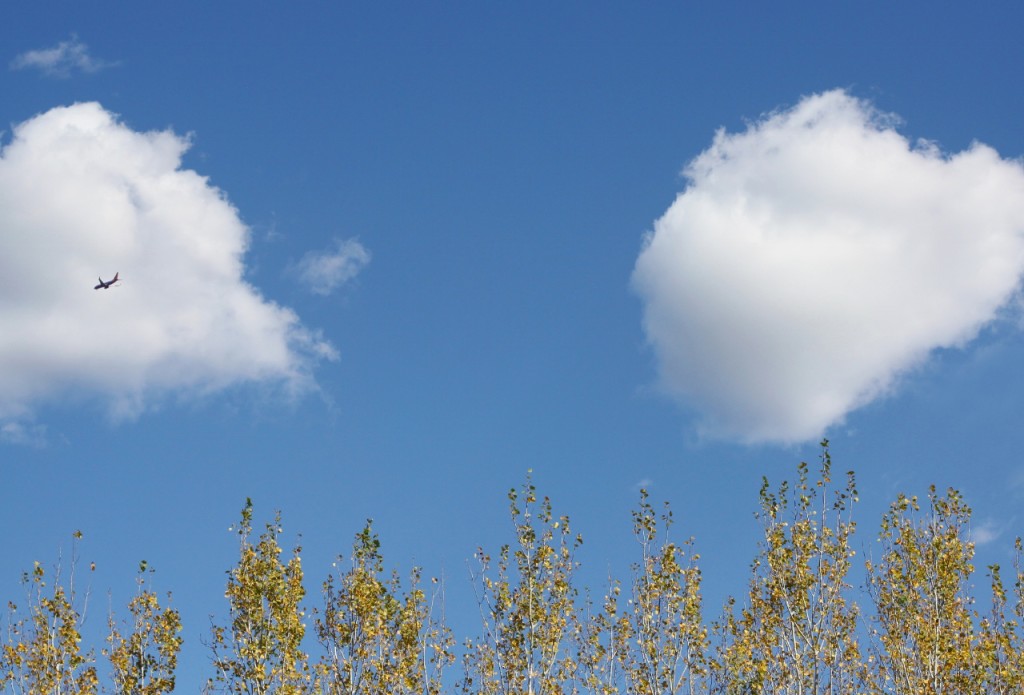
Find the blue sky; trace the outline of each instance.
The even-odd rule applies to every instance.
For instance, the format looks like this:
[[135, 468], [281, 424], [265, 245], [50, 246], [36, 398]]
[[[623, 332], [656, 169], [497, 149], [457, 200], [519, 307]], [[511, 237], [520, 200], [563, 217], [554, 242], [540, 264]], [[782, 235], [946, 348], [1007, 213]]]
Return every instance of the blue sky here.
[[[758, 537], [753, 513], [761, 477], [785, 478], [829, 436], [837, 469], [858, 472], [860, 543], [870, 543], [884, 507], [900, 492], [924, 495], [929, 483], [960, 488], [974, 508], [980, 566], [1003, 560], [1024, 526], [1021, 412], [1024, 400], [1024, 349], [1017, 298], [1024, 244], [1022, 10], [1010, 3], [976, 8], [951, 3], [747, 4], [479, 3], [182, 3], [172, 4], [22, 3], [0, 27], [3, 156], [0, 162], [0, 589], [16, 598], [20, 572], [37, 560], [52, 564], [76, 528], [84, 532], [82, 556], [97, 561], [91, 622], [99, 628], [108, 602], [124, 604], [139, 560], [146, 559], [186, 617], [183, 684], [209, 676], [202, 640], [211, 613], [223, 614], [223, 573], [234, 561], [235, 538], [228, 530], [249, 495], [264, 518], [281, 509], [287, 538], [300, 536], [311, 595], [367, 517], [374, 517], [388, 561], [447, 575], [450, 616], [460, 638], [477, 634], [466, 562], [478, 545], [493, 549], [510, 539], [505, 494], [532, 469], [535, 481], [584, 536], [582, 582], [598, 588], [609, 570], [623, 578], [635, 556], [628, 518], [640, 484], [674, 506], [679, 536], [695, 535], [704, 570], [707, 615], [713, 618], [726, 595], [743, 593]], [[105, 292], [91, 287], [116, 271], [124, 282]]]

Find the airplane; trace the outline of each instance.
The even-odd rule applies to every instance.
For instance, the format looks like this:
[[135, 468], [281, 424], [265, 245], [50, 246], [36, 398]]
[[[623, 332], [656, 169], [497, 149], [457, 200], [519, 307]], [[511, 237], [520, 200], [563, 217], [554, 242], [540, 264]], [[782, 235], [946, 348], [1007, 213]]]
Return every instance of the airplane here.
[[100, 276], [99, 280], [99, 284], [94, 287], [94, 290], [103, 289], [107, 289], [109, 288], [119, 281], [119, 272], [117, 272], [111, 281], [104, 282]]

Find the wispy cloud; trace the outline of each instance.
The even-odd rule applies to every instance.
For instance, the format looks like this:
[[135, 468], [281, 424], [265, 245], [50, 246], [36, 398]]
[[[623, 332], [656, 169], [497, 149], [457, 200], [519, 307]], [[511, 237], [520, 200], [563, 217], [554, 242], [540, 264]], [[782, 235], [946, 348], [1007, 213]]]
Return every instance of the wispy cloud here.
[[63, 41], [52, 47], [28, 51], [15, 57], [10, 64], [11, 70], [37, 69], [50, 76], [65, 78], [76, 72], [93, 73], [114, 65], [114, 63], [97, 59], [90, 55], [87, 45], [73, 35], [69, 40]]
[[911, 143], [895, 129], [896, 119], [839, 90], [804, 98], [794, 108], [771, 114], [739, 133], [717, 132], [711, 146], [686, 167], [687, 187], [655, 224], [637, 260], [632, 283], [644, 302], [644, 329], [657, 358], [664, 389], [701, 414], [703, 433], [751, 442], [794, 442], [815, 439], [850, 411], [894, 390], [901, 376], [923, 363], [935, 348], [965, 346], [1016, 295], [1024, 266], [1024, 167], [979, 143], [958, 154], [945, 154], [931, 142]]
[[342, 285], [353, 279], [371, 261], [371, 254], [357, 239], [336, 241], [333, 247], [325, 251], [307, 253], [292, 269], [302, 284], [315, 294], [326, 296], [332, 293]]
[[19, 422], [0, 422], [0, 442], [10, 444], [40, 448], [45, 447], [47, 443], [45, 426], [28, 424]]
[[991, 543], [998, 539], [1003, 533], [1005, 529], [1005, 525], [990, 519], [981, 523], [972, 525], [970, 532], [970, 538], [977, 546], [983, 546]]
[[[96, 403], [116, 417], [133, 417], [163, 397], [186, 398], [200, 396], [242, 384], [269, 384], [293, 394], [316, 388], [311, 371], [319, 360], [336, 358], [335, 348], [302, 324], [293, 311], [268, 300], [244, 280], [244, 257], [251, 233], [225, 195], [196, 172], [180, 168], [189, 140], [172, 132], [135, 132], [94, 102], [50, 110], [14, 127], [12, 140], [0, 151], [0, 331], [0, 423], [26, 421], [41, 403], [74, 401]], [[124, 282], [110, 289], [93, 290], [98, 275], [109, 281], [116, 271]], [[6, 439], [22, 439], [26, 430], [7, 424]]]
[[1024, 496], [1024, 466], [1019, 466], [1009, 475], [1008, 485], [1009, 491], [1016, 496]]

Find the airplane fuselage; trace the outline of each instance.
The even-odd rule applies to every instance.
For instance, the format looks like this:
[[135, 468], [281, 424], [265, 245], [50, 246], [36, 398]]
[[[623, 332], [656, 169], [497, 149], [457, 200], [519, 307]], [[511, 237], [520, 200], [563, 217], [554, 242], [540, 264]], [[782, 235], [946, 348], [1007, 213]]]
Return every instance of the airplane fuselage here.
[[103, 289], [108, 289], [119, 281], [119, 273], [116, 273], [114, 277], [111, 281], [106, 282], [102, 280], [102, 277], [98, 278], [99, 282], [94, 288], [94, 290]]

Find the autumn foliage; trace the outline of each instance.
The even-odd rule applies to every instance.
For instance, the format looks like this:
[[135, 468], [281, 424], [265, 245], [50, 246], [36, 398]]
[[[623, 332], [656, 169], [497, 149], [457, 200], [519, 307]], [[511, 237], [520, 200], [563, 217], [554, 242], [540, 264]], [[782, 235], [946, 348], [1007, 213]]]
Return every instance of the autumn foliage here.
[[[458, 643], [444, 620], [444, 585], [414, 569], [404, 578], [386, 569], [380, 541], [370, 521], [354, 537], [351, 552], [319, 586], [317, 600], [308, 600], [300, 548], [282, 549], [280, 514], [257, 533], [249, 500], [238, 524], [239, 559], [227, 573], [225, 623], [214, 621], [199, 638], [211, 656], [208, 682], [182, 686], [209, 693], [365, 695], [567, 695], [579, 693], [643, 695], [777, 693], [809, 695], [869, 693], [1024, 693], [1024, 573], [1021, 540], [1015, 542], [1013, 568], [988, 567], [989, 596], [979, 603], [973, 595], [974, 549], [969, 530], [971, 511], [957, 491], [929, 489], [926, 500], [899, 495], [882, 519], [876, 539], [868, 550], [855, 550], [857, 489], [852, 472], [835, 481], [827, 441], [815, 470], [801, 462], [794, 479], [774, 486], [764, 478], [755, 515], [761, 534], [746, 593], [709, 613], [702, 601], [700, 559], [694, 538], [674, 539], [674, 516], [667, 504], [657, 509], [643, 490], [631, 520], [639, 552], [626, 579], [611, 577], [596, 593], [577, 585], [579, 536], [528, 479], [508, 494], [512, 539], [495, 550], [478, 549], [471, 559], [469, 584], [481, 613], [480, 631]], [[23, 694], [108, 692], [145, 695], [172, 692], [184, 626], [168, 595], [160, 596], [151, 588], [151, 570], [142, 562], [126, 614], [108, 616], [108, 640], [100, 648], [83, 648], [81, 629], [88, 607], [88, 593], [81, 590], [76, 533], [73, 556], [50, 573], [39, 563], [23, 576], [24, 598], [9, 603], [0, 648], [0, 692]]]

